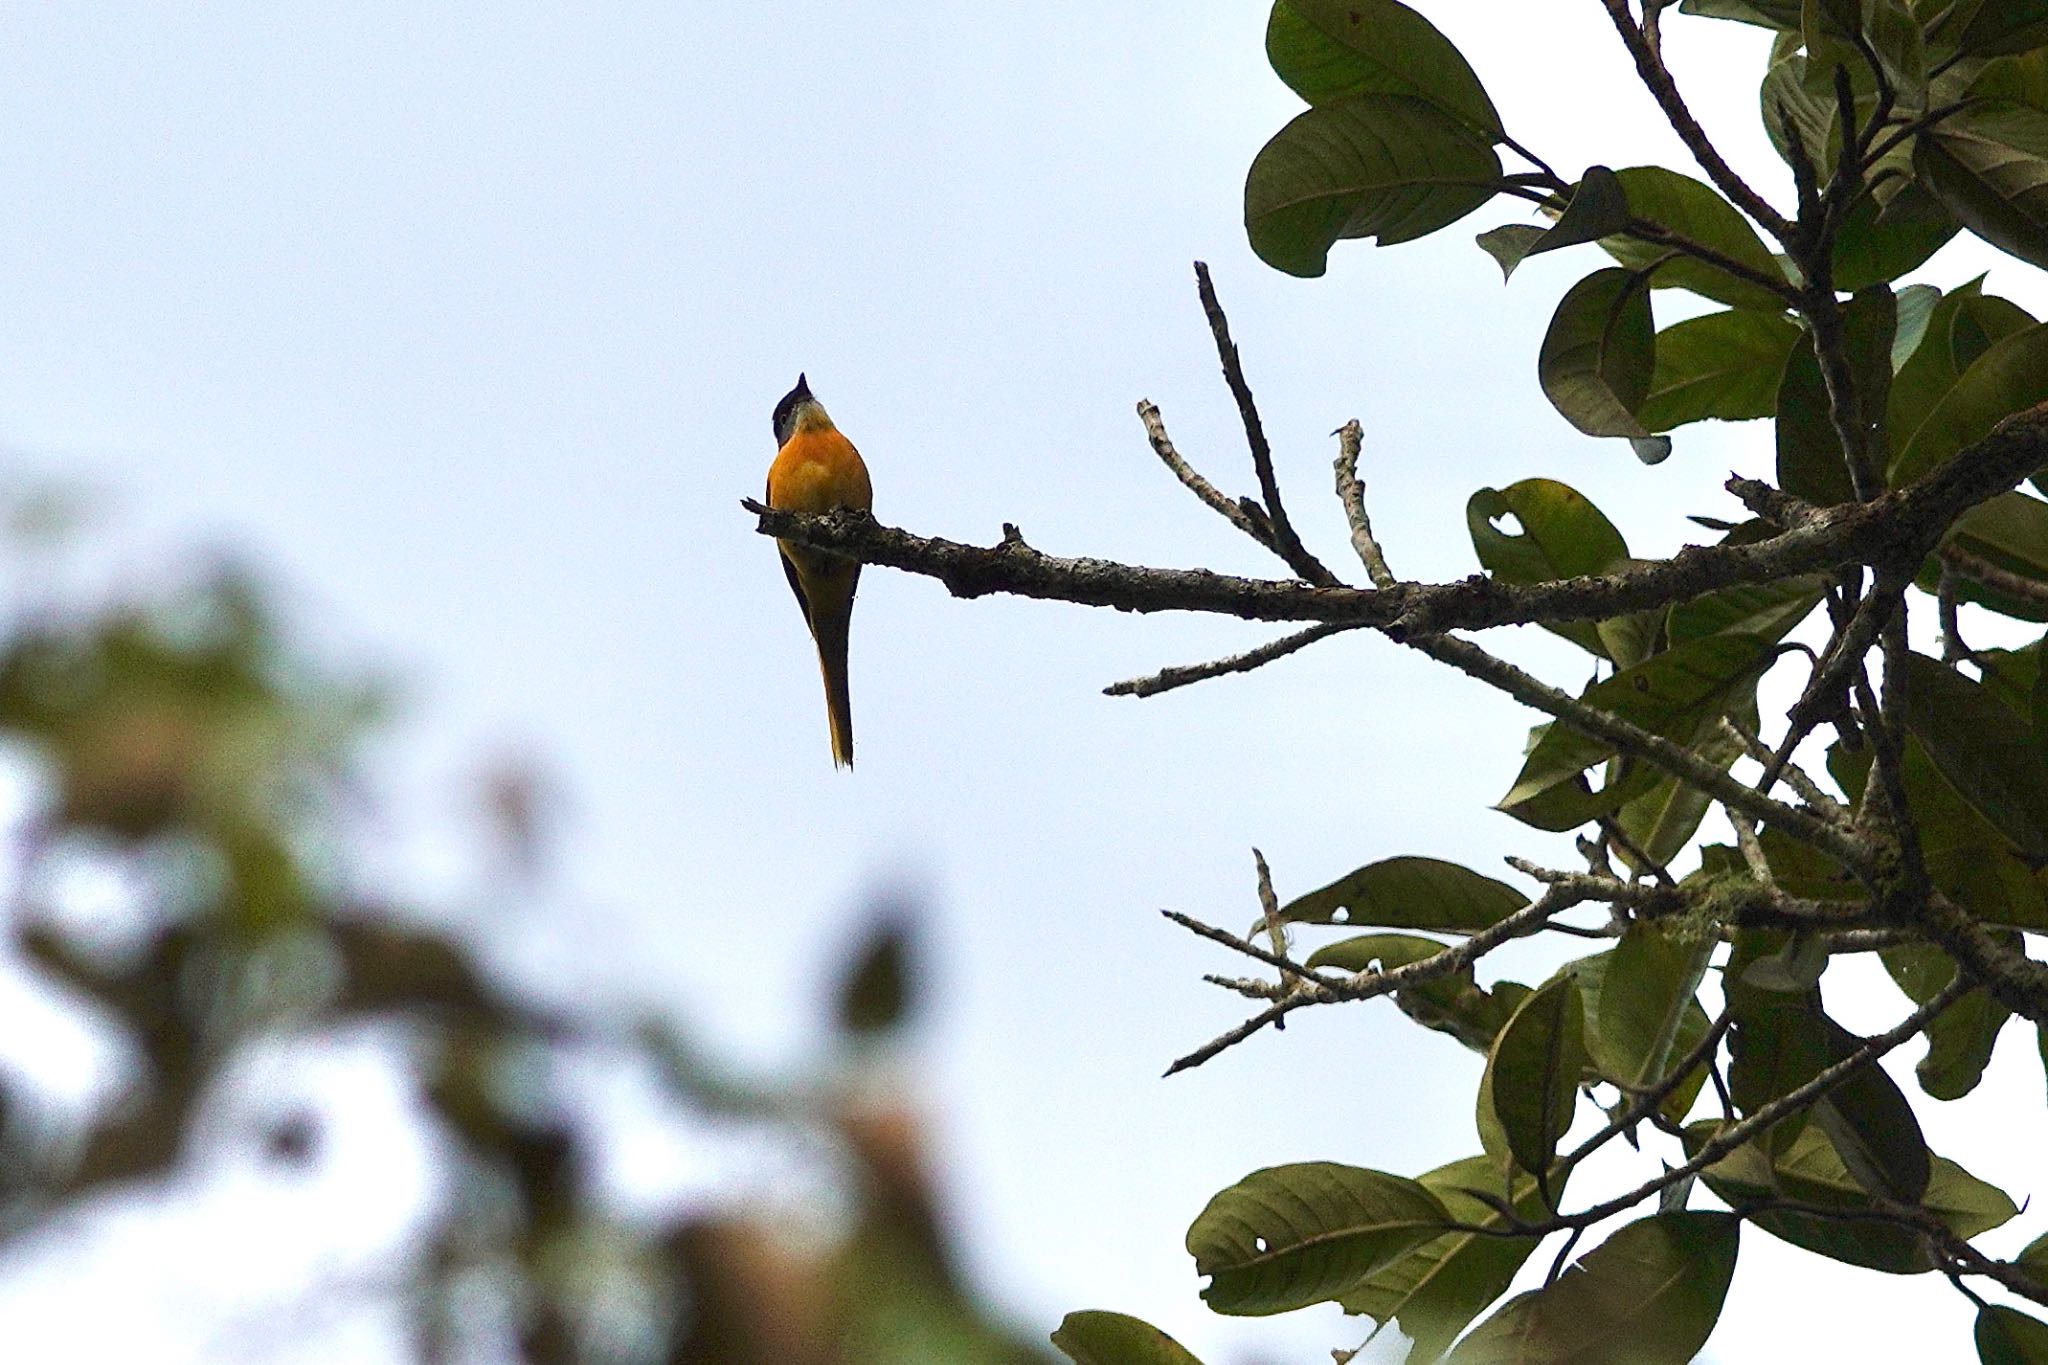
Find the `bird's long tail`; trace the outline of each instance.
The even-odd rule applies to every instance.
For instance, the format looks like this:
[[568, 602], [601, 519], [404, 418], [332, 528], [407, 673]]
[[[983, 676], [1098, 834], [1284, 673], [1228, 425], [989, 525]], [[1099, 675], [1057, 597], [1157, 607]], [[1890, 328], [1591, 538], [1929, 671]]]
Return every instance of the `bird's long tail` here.
[[825, 690], [833, 759], [836, 766], [852, 767], [853, 761], [853, 735], [848, 671], [849, 631], [854, 583], [848, 582], [843, 590], [816, 594], [812, 602], [811, 623], [817, 646]]

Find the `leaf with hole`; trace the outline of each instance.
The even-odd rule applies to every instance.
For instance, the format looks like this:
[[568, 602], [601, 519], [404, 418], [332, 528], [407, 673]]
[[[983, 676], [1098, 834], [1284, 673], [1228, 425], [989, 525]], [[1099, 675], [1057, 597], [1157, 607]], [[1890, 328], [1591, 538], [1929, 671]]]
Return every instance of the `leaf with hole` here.
[[1421, 856], [1399, 856], [1368, 864], [1323, 887], [1287, 902], [1278, 911], [1283, 921], [1471, 933], [1486, 928], [1529, 904], [1527, 897], [1510, 886], [1450, 862]]
[[1441, 1234], [1449, 1215], [1441, 1201], [1418, 1181], [1329, 1162], [1309, 1162], [1257, 1170], [1213, 1197], [1188, 1230], [1186, 1244], [1200, 1275], [1211, 1277], [1201, 1296], [1216, 1313], [1264, 1316], [1338, 1298], [1385, 1265]]
[[[1419, 1181], [1439, 1197], [1458, 1224], [1496, 1232], [1456, 1232], [1443, 1235], [1384, 1267], [1339, 1300], [1345, 1312], [1373, 1317], [1380, 1331], [1395, 1321], [1411, 1343], [1403, 1365], [1427, 1365], [1441, 1358], [1459, 1332], [1505, 1291], [1540, 1239], [1503, 1236], [1508, 1225], [1502, 1209], [1467, 1192], [1475, 1189], [1498, 1195], [1502, 1182], [1498, 1161], [1475, 1155], [1420, 1175]], [[1506, 1194], [1518, 1217], [1534, 1223], [1548, 1214], [1535, 1178], [1516, 1171]], [[1553, 1181], [1553, 1196], [1562, 1195], [1563, 1179]]]
[[[1469, 497], [1465, 512], [1468, 531], [1479, 560], [1490, 576], [1507, 583], [1526, 584], [1614, 572], [1629, 567], [1627, 544], [1606, 516], [1577, 490], [1555, 480], [1533, 477], [1500, 489], [1482, 488]], [[1603, 631], [1601, 622], [1567, 622], [1545, 627], [1601, 658], [1615, 659], [1615, 631]], [[1503, 524], [1511, 517], [1517, 529], [1511, 531]]]

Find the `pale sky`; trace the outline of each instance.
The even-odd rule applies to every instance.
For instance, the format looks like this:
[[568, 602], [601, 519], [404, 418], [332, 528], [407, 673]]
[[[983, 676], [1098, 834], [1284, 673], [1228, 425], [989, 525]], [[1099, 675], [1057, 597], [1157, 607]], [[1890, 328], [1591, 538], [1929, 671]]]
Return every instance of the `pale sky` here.
[[[1299, 105], [1263, 62], [1263, 3], [265, 4], [10, 5], [0, 35], [0, 439], [26, 467], [106, 489], [124, 577], [143, 585], [193, 547], [226, 547], [265, 564], [322, 645], [408, 680], [408, 708], [373, 777], [404, 840], [395, 874], [468, 915], [458, 787], [491, 752], [536, 753], [565, 792], [564, 862], [550, 905], [517, 908], [518, 960], [563, 993], [600, 990], [672, 1008], [757, 1065], [787, 1065], [822, 1036], [826, 983], [871, 887], [895, 879], [929, 892], [938, 977], [921, 1078], [977, 1277], [1020, 1320], [1048, 1332], [1069, 1308], [1139, 1313], [1212, 1362], [1313, 1359], [1364, 1334], [1332, 1309], [1241, 1322], [1208, 1314], [1181, 1237], [1211, 1193], [1261, 1165], [1329, 1158], [1410, 1174], [1477, 1150], [1470, 1112], [1480, 1059], [1378, 1005], [1319, 1011], [1169, 1082], [1162, 1067], [1242, 1014], [1198, 975], [1240, 966], [1160, 920], [1162, 905], [1235, 926], [1253, 916], [1250, 846], [1263, 848], [1285, 897], [1397, 852], [1445, 856], [1498, 876], [1503, 853], [1564, 859], [1563, 845], [1487, 810], [1512, 780], [1530, 715], [1374, 636], [1339, 639], [1259, 673], [1144, 702], [1098, 695], [1107, 681], [1256, 644], [1258, 628], [1003, 600], [955, 601], [933, 582], [869, 570], [852, 632], [859, 768], [833, 772], [812, 652], [770, 547], [737, 503], [762, 487], [772, 405], [801, 371], [868, 459], [883, 521], [984, 543], [1012, 520], [1043, 550], [1267, 574], [1277, 567], [1177, 487], [1149, 451], [1132, 405], [1151, 397], [1186, 455], [1232, 492], [1254, 487], [1191, 285], [1190, 260], [1212, 263], [1304, 537], [1334, 566], [1348, 559], [1329, 479], [1332, 427], [1360, 417], [1372, 514], [1399, 574], [1444, 579], [1475, 570], [1462, 510], [1473, 489], [1546, 474], [1591, 493], [1646, 555], [1683, 543], [1686, 512], [1729, 514], [1727, 470], [1769, 470], [1767, 428], [1690, 428], [1661, 468], [1573, 432], [1537, 391], [1536, 343], [1562, 289], [1600, 262], [1588, 248], [1533, 260], [1507, 289], [1471, 235], [1521, 215], [1505, 200], [1420, 245], [1340, 248], [1322, 281], [1283, 278], [1250, 256], [1239, 217], [1245, 166]], [[1467, 52], [1513, 133], [1571, 176], [1588, 163], [1690, 165], [1657, 117], [1594, 2], [1421, 4]], [[1964, 1352], [1971, 1311], [1937, 1276], [1882, 1282], [1749, 1233], [1712, 1358], [1923, 1358]], [[1934, 1147], [2024, 1198], [2037, 1171], [2041, 1080], [2029, 1032], [2013, 1028], [1979, 1097], [1924, 1112]], [[180, 1283], [99, 1238], [16, 1268], [0, 1299], [32, 1335], [52, 1286], [90, 1272], [161, 1311], [163, 1339], [70, 1322], [66, 1360], [177, 1359]], [[1765, 41], [1751, 29], [1673, 18], [1666, 43], [1696, 108], [1769, 193], [1785, 190], [1753, 112]], [[129, 1211], [125, 1237], [153, 1224], [243, 1245], [285, 1207], [244, 1192], [229, 1218]], [[1889, 1024], [1903, 1009], [1891, 988], [1845, 969], [1829, 1003], [1853, 1027]], [[389, 1340], [358, 1324], [315, 1339], [300, 1360], [386, 1360]], [[1581, 659], [1525, 631], [1488, 641], [1573, 687]], [[621, 1157], [649, 1199], [692, 1178], [653, 1142]], [[1999, 259], [1969, 246], [1946, 250], [1919, 277], [1952, 285]], [[2048, 311], [2039, 272], [1998, 262], [1988, 286]], [[331, 1208], [377, 1177], [342, 1160]], [[1501, 955], [1526, 980], [1552, 959]]]

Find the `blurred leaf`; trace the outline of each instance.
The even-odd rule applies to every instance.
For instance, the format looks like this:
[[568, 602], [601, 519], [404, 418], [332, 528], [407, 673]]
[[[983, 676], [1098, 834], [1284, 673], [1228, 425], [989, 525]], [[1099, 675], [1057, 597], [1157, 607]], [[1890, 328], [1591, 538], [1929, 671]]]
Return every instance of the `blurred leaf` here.
[[1167, 1334], [1135, 1317], [1109, 1311], [1086, 1310], [1068, 1313], [1051, 1336], [1051, 1343], [1077, 1365], [1200, 1365], [1198, 1359]]
[[1548, 1170], [1557, 1145], [1573, 1120], [1580, 1077], [1587, 1064], [1581, 1002], [1576, 982], [1564, 975], [1543, 986], [1525, 1000], [1496, 1039], [1480, 1084], [1477, 1121], [1483, 1145], [1492, 1157], [1512, 1156], [1521, 1170], [1534, 1173]]
[[1680, 13], [1735, 20], [1760, 26], [1796, 32], [1800, 26], [1800, 0], [1682, 0], [1679, 6]]
[[1426, 857], [1400, 856], [1369, 864], [1324, 887], [1283, 904], [1279, 914], [1284, 921], [1471, 932], [1486, 928], [1527, 905], [1528, 899], [1512, 887], [1452, 863]]
[[[1404, 1365], [1432, 1365], [1476, 1316], [1504, 1293], [1540, 1239], [1457, 1231], [1440, 1236], [1378, 1270], [1340, 1300], [1345, 1312], [1373, 1317], [1381, 1330], [1394, 1321], [1411, 1341]], [[1501, 1210], [1467, 1192], [1474, 1189], [1492, 1192], [1502, 1185], [1499, 1165], [1492, 1157], [1475, 1155], [1422, 1174], [1419, 1181], [1442, 1201], [1454, 1220], [1464, 1226], [1505, 1231], [1508, 1221]], [[1518, 1171], [1509, 1180], [1508, 1199], [1520, 1219], [1533, 1223], [1548, 1215], [1535, 1178]], [[1563, 1180], [1554, 1181], [1553, 1195], [1561, 1195]]]
[[1435, 1195], [1414, 1180], [1322, 1161], [1262, 1169], [1215, 1195], [1190, 1228], [1186, 1242], [1199, 1274], [1212, 1277], [1202, 1296], [1213, 1311], [1233, 1315], [1261, 1315], [1282, 1312], [1329, 1300], [1348, 1292], [1376, 1270], [1439, 1235], [1449, 1213]]
[[2040, 0], [1959, 0], [1956, 8], [1963, 21], [1959, 37], [1959, 50], [1973, 56], [1991, 56], [2023, 52], [2048, 44], [2048, 4]]
[[1635, 414], [1643, 426], [1659, 433], [1700, 419], [1746, 420], [1772, 416], [1787, 357], [1803, 335], [1799, 326], [1781, 314], [1732, 309], [1682, 321], [1662, 330], [1656, 336], [1654, 369], [1648, 392]]
[[1284, 82], [1311, 105], [1324, 105], [1365, 94], [1408, 96], [1429, 103], [1491, 141], [1499, 139], [1500, 120], [1475, 73], [1456, 47], [1422, 15], [1395, 0], [1276, 0], [1266, 34], [1268, 61]]
[[913, 986], [914, 968], [910, 926], [904, 918], [891, 915], [873, 926], [839, 985], [837, 1001], [837, 1021], [842, 1032], [857, 1037], [891, 1030], [902, 1024], [915, 1005]]
[[1290, 122], [1259, 152], [1248, 173], [1244, 213], [1251, 246], [1268, 265], [1296, 276], [1315, 277], [1326, 272], [1328, 248], [1343, 238], [1375, 237], [1384, 246], [1423, 237], [1462, 218], [1492, 197], [1502, 168], [1489, 142], [1434, 106], [1409, 96], [1374, 94], [1309, 109]]
[[1697, 1356], [1717, 1322], [1736, 1263], [1740, 1221], [1724, 1213], [1664, 1212], [1627, 1224], [1573, 1264], [1551, 1285], [1517, 1296], [1460, 1342], [1449, 1358], [1451, 1365], [1530, 1365], [1534, 1362], [1585, 1362], [1589, 1365], [1685, 1365]]
[[1654, 329], [1646, 277], [1643, 273], [1611, 267], [1595, 272], [1572, 287], [1558, 304], [1540, 349], [1538, 367], [1542, 388], [1560, 414], [1586, 435], [1644, 437], [1652, 433], [1634, 416], [1649, 394], [1654, 366]]
[[1974, 1338], [1980, 1361], [1985, 1365], [2048, 1365], [2048, 1324], [2008, 1307], [1985, 1303], [1979, 1309], [1974, 1330]]
[[[1660, 166], [1640, 166], [1616, 172], [1633, 215], [1713, 250], [1771, 280], [1784, 278], [1777, 261], [1741, 213], [1705, 183]], [[1623, 265], [1637, 271], [1656, 266], [1652, 282], [1658, 288], [1681, 287], [1730, 306], [1779, 313], [1784, 311], [1784, 300], [1770, 290], [1691, 257], [1671, 257], [1670, 248], [1615, 235], [1601, 240], [1602, 248]]]

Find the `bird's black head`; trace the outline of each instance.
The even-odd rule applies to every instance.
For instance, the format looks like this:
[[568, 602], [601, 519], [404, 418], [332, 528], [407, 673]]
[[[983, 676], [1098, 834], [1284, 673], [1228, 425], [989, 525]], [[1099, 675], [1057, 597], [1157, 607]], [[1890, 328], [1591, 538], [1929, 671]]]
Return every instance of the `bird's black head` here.
[[772, 418], [774, 435], [779, 447], [787, 442], [795, 427], [797, 410], [802, 404], [816, 401], [808, 387], [805, 375], [800, 373], [795, 386], [776, 405]]

